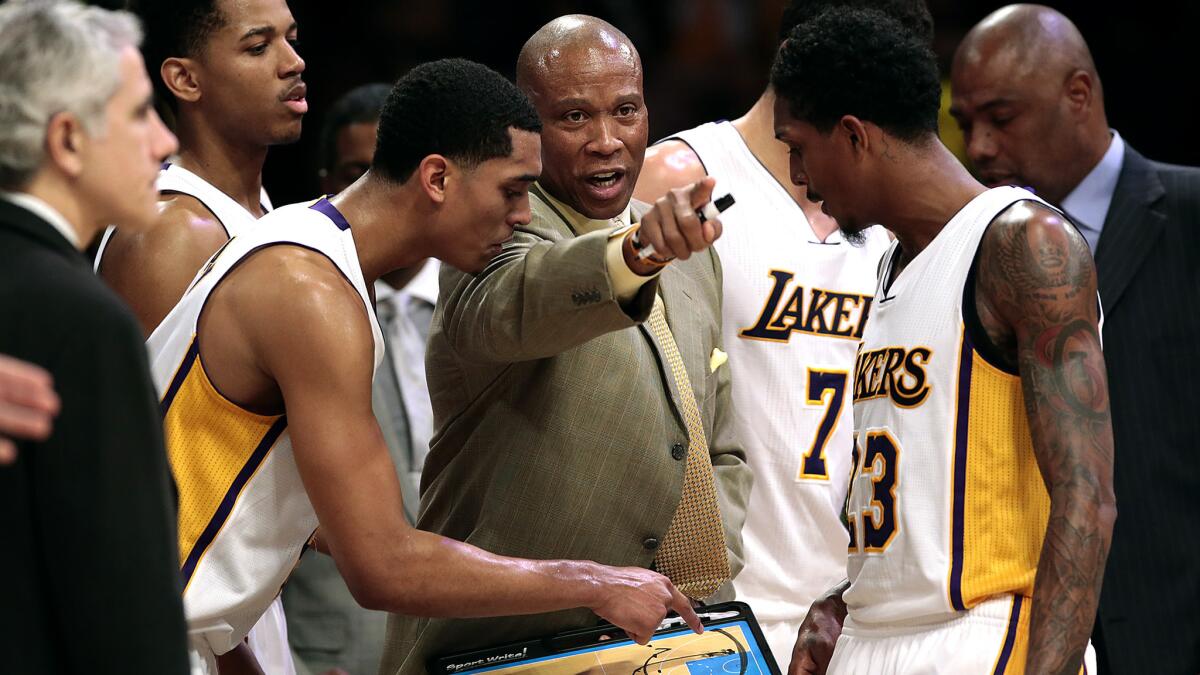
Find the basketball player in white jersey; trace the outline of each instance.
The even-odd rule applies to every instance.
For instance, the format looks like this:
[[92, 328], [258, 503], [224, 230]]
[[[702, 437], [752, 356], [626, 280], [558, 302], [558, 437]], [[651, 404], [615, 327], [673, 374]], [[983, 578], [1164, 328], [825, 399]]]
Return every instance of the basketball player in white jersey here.
[[[539, 120], [531, 104], [511, 83], [485, 67], [460, 59], [417, 66], [398, 82], [381, 114], [373, 169], [338, 196], [273, 211], [248, 232], [233, 238], [212, 259], [149, 339], [153, 375], [160, 390], [168, 450], [179, 489], [181, 564], [192, 649], [213, 672], [216, 654], [234, 649], [278, 592], [320, 521], [322, 548], [329, 550], [356, 600], [368, 608], [424, 616], [471, 617], [536, 613], [586, 606], [645, 643], [669, 608], [679, 612], [699, 631], [699, 622], [685, 597], [661, 574], [641, 568], [612, 568], [589, 562], [510, 559], [410, 527], [405, 518], [399, 484], [371, 405], [371, 382], [384, 348], [369, 289], [381, 275], [433, 255], [462, 270], [477, 274], [500, 251], [516, 225], [529, 222], [528, 188], [541, 172]], [[663, 228], [678, 228], [693, 241], [705, 240], [699, 219], [678, 222], [668, 213], [643, 219], [642, 228], [660, 238]], [[664, 256], [689, 255], [665, 245]]]
[[[170, 119], [180, 141], [178, 158], [164, 164], [157, 181], [162, 215], [157, 227], [139, 232], [122, 232], [110, 227], [105, 233], [95, 260], [96, 271], [129, 304], [147, 337], [176, 303], [203, 263], [231, 237], [251, 226], [272, 207], [262, 185], [262, 169], [269, 146], [298, 141], [307, 104], [301, 75], [306, 65], [296, 52], [297, 26], [285, 0], [181, 0], [171, 3], [142, 0], [135, 7], [148, 33], [143, 48], [159, 106]], [[271, 672], [287, 675], [295, 673], [281, 604], [275, 603], [248, 640], [262, 664]]]
[[[751, 605], [778, 662], [787, 665], [800, 623], [813, 600], [845, 575], [846, 554], [842, 516], [850, 464], [853, 428], [849, 376], [875, 284], [877, 263], [890, 240], [882, 227], [868, 229], [863, 246], [848, 244], [829, 217], [789, 177], [787, 147], [773, 136], [774, 91], [769, 85], [750, 110], [732, 122], [709, 123], [673, 135], [649, 149], [635, 195], [645, 200], [711, 175], [721, 190], [735, 194], [738, 207], [721, 216], [728, 227], [715, 245], [724, 266], [723, 339], [736, 375], [732, 383], [739, 433], [756, 477], [744, 529], [746, 566], [736, 579], [737, 597]], [[780, 40], [795, 26], [830, 6], [871, 4], [894, 16], [909, 29], [931, 40], [933, 23], [923, 0], [792, 0], [782, 14]]]
[[285, 0], [183, 0], [169, 2], [139, 1], [138, 12], [148, 29], [144, 50], [160, 104], [170, 112], [181, 147], [177, 158], [164, 166], [158, 184], [163, 214], [159, 227], [137, 233], [108, 230], [97, 255], [96, 270], [131, 306], [148, 336], [177, 301], [197, 271], [218, 247], [269, 211], [271, 205], [262, 187], [262, 169], [270, 146], [295, 142], [300, 137], [302, 118], [307, 110], [306, 88], [301, 76], [306, 65], [296, 50], [297, 26]]
[[1112, 483], [1112, 440], [1094, 268], [1085, 240], [1064, 216], [1020, 187], [985, 189], [938, 141], [939, 76], [935, 58], [925, 43], [879, 12], [835, 8], [792, 30], [773, 67], [776, 135], [790, 147], [793, 180], [804, 184], [851, 237], [869, 223], [881, 223], [898, 238], [885, 256], [854, 371], [855, 458], [848, 503], [848, 581], [813, 605], [798, 638], [791, 672], [823, 672], [834, 639], [830, 673], [1072, 673], [1095, 668], [1089, 644], [1115, 513]]

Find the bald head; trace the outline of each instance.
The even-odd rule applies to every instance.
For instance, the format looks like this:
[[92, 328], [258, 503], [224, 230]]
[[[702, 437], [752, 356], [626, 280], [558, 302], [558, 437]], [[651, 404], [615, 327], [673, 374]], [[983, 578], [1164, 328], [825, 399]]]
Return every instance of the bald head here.
[[951, 112], [963, 130], [968, 155], [980, 180], [990, 186], [1009, 184], [1032, 187], [1044, 198], [1059, 204], [1099, 162], [1110, 142], [1099, 76], [1087, 45], [1076, 26], [1058, 11], [1041, 5], [1021, 4], [1004, 7], [987, 16], [967, 34], [956, 52], [951, 71], [952, 97]]
[[517, 64], [517, 84], [530, 95], [547, 75], [580, 65], [588, 66], [607, 61], [622, 61], [641, 74], [641, 62], [638, 52], [626, 35], [608, 22], [588, 15], [575, 14], [559, 17], [546, 24], [531, 36], [521, 49]]
[[1052, 75], [1064, 77], [1077, 70], [1087, 72], [1098, 84], [1099, 80], [1091, 53], [1082, 35], [1074, 24], [1064, 15], [1049, 7], [1031, 4], [1017, 4], [1004, 7], [987, 16], [968, 33], [957, 50], [954, 61], [954, 68], [976, 67], [982, 61], [1001, 60], [1022, 77], [1038, 75], [1048, 77]]
[[643, 161], [648, 138], [648, 121], [642, 89], [642, 66], [637, 50], [623, 32], [603, 20], [584, 15], [566, 15], [549, 22], [530, 37], [520, 52], [517, 67], [517, 85], [530, 97], [543, 124], [542, 141], [543, 172], [539, 182], [548, 193], [589, 218], [606, 220], [620, 215], [628, 205]]

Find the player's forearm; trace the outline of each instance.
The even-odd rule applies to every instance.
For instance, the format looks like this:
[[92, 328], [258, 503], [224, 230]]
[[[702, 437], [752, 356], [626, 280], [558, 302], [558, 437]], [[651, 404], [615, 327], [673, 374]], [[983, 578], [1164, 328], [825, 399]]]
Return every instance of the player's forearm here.
[[358, 600], [367, 607], [415, 616], [467, 618], [541, 613], [596, 605], [601, 591], [598, 575], [599, 565], [587, 561], [529, 560], [499, 556], [470, 545], [426, 532], [414, 530], [395, 563], [379, 570], [369, 586], [374, 589]]
[[1111, 533], [1116, 514], [1111, 488], [1082, 467], [1067, 482], [1051, 489], [1051, 511], [1035, 582], [1030, 631], [1030, 644], [1026, 672], [1032, 675], [1046, 673], [1077, 673], [1094, 624], [1105, 564], [1111, 541]]

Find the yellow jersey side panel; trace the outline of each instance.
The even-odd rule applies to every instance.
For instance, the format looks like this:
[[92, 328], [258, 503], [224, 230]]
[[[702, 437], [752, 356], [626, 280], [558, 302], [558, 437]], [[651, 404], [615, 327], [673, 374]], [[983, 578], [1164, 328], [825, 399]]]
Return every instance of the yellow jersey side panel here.
[[283, 429], [283, 415], [267, 416], [254, 414], [235, 405], [217, 391], [206, 374], [194, 339], [163, 402], [165, 437], [168, 455], [178, 488], [180, 565], [185, 585], [189, 583], [192, 571], [220, 530], [239, 495]]

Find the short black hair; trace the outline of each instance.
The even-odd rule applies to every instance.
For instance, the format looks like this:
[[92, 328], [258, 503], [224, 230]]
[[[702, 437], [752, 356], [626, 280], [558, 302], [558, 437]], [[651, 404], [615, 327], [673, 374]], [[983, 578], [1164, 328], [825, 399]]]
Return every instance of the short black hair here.
[[142, 20], [145, 33], [142, 54], [160, 104], [166, 104], [173, 111], [176, 106], [175, 98], [163, 83], [160, 73], [160, 65], [169, 57], [194, 57], [201, 53], [211, 35], [225, 24], [226, 19], [218, 6], [218, 0], [129, 0], [126, 6]]
[[932, 43], [934, 35], [934, 22], [925, 0], [791, 0], [785, 8], [780, 22], [779, 37], [780, 44], [786, 39], [793, 28], [814, 18], [821, 13], [832, 8], [856, 8], [875, 9], [897, 20], [902, 26], [928, 43]]
[[321, 168], [328, 170], [333, 169], [336, 158], [336, 145], [338, 133], [345, 127], [355, 124], [376, 122], [380, 116], [381, 110], [393, 88], [385, 83], [370, 83], [354, 88], [335, 101], [326, 116], [321, 129], [319, 145]]
[[419, 65], [399, 80], [392, 89], [380, 115], [376, 148], [372, 168], [384, 177], [397, 182], [406, 182], [425, 156], [440, 154], [471, 168], [488, 159], [510, 156], [513, 148], [509, 127], [540, 134], [542, 125], [531, 102], [514, 84], [487, 66], [463, 59], [444, 59]]
[[876, 10], [836, 8], [827, 10], [794, 28], [778, 52], [771, 74], [771, 83], [778, 97], [787, 102], [792, 115], [826, 133], [845, 115], [852, 115], [875, 124], [893, 136], [912, 141], [929, 132], [937, 133], [941, 93], [939, 72], [935, 56], [926, 42], [903, 28], [898, 21]]

